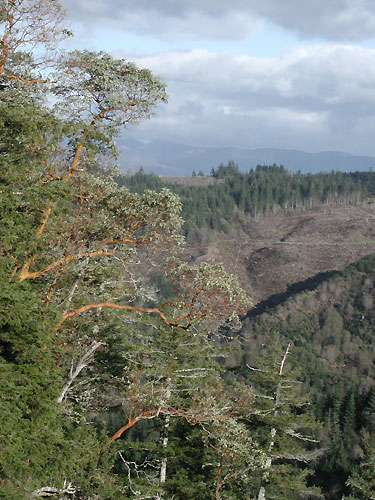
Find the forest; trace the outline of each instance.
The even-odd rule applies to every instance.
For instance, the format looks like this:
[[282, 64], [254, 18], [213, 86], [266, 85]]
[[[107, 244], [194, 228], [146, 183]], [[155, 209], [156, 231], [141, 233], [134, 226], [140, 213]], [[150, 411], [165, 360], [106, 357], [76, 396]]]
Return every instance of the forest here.
[[0, 498], [7, 500], [54, 498], [63, 500], [160, 499], [169, 500], [324, 499], [369, 500], [374, 497], [375, 423], [374, 360], [374, 255], [370, 255], [339, 272], [311, 283], [310, 290], [289, 295], [282, 303], [257, 310], [250, 295], [222, 262], [188, 261], [182, 252], [187, 240], [198, 241], [203, 231], [219, 234], [229, 232], [242, 216], [255, 218], [270, 211], [302, 210], [324, 204], [366, 204], [374, 195], [374, 173], [301, 175], [278, 166], [261, 166], [242, 174], [233, 162], [212, 169], [210, 184], [200, 187], [168, 182], [142, 172], [129, 176], [119, 172], [116, 139], [124, 130], [152, 117], [158, 104], [167, 101], [166, 85], [148, 70], [103, 52], [62, 50], [62, 42], [73, 35], [64, 25], [64, 9], [56, 0], [0, 0], [0, 154], [0, 281]]
[[183, 227], [185, 236], [190, 240], [199, 240], [199, 232], [203, 226], [208, 233], [220, 231], [229, 232], [232, 222], [239, 219], [238, 214], [244, 214], [256, 218], [261, 214], [272, 212], [310, 209], [325, 204], [352, 204], [363, 203], [375, 196], [375, 172], [362, 172], [346, 173], [335, 171], [328, 173], [311, 174], [291, 173], [286, 167], [274, 165], [270, 166], [260, 165], [246, 173], [240, 172], [238, 166], [231, 160], [226, 166], [222, 164], [210, 171], [213, 182], [202, 185], [190, 184], [188, 178], [168, 179], [145, 173], [143, 169], [131, 175], [121, 174], [116, 179], [119, 185], [124, 185], [141, 194], [145, 189], [159, 190], [163, 187], [168, 187], [179, 196], [183, 204], [182, 215], [185, 222]]

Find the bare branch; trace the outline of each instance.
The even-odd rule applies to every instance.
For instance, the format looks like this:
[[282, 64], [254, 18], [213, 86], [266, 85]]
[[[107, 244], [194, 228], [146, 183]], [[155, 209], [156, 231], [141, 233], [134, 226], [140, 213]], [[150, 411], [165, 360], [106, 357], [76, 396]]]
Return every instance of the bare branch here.
[[251, 365], [246, 364], [247, 368], [248, 368], [252, 371], [257, 371], [261, 372], [263, 370], [256, 368], [249, 366]]
[[31, 495], [31, 498], [45, 497], [49, 497], [57, 495], [73, 495], [76, 493], [76, 489], [71, 483], [64, 480], [64, 483], [62, 488], [51, 487], [47, 486], [34, 491]]
[[286, 351], [281, 362], [280, 367], [279, 375], [282, 376], [283, 374], [283, 370], [285, 362], [287, 357], [290, 352], [291, 343], [290, 341], [287, 347]]
[[325, 454], [327, 450], [328, 449], [322, 448], [318, 449], [302, 453], [290, 454], [285, 454], [273, 455], [274, 460], [275, 459], [284, 459], [307, 463], [311, 462], [319, 458]]
[[71, 367], [69, 377], [67, 381], [64, 385], [60, 395], [57, 400], [60, 404], [66, 395], [75, 379], [77, 378], [80, 373], [88, 364], [92, 358], [95, 352], [100, 346], [104, 345], [104, 342], [95, 342], [78, 360], [75, 369], [73, 369], [73, 360]]
[[306, 441], [307, 442], [318, 443], [321, 441], [317, 440], [316, 440], [308, 436], [305, 436], [301, 434], [296, 432], [292, 429], [287, 429], [286, 428], [285, 433], [300, 440]]

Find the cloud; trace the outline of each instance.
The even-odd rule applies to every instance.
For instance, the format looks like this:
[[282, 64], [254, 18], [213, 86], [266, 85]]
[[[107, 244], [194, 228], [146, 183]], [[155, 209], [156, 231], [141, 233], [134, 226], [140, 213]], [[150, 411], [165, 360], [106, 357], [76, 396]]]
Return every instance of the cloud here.
[[[87, 33], [83, 46], [98, 47], [109, 36], [115, 40], [109, 51], [122, 45], [129, 48], [133, 43], [139, 50], [127, 52], [147, 55], [136, 58], [139, 65], [150, 69], [168, 83], [169, 104], [158, 109], [157, 116], [137, 129], [134, 134], [145, 139], [160, 139], [204, 145], [236, 145], [246, 147], [265, 147], [298, 148], [310, 151], [334, 149], [357, 153], [375, 153], [373, 143], [375, 115], [375, 51], [358, 46], [358, 41], [373, 37], [375, 30], [375, 11], [369, 0], [316, 0], [308, 2], [296, 0], [131, 0], [64, 0], [71, 19], [80, 21]], [[275, 24], [292, 33], [285, 48], [295, 41], [294, 35], [307, 40], [308, 44], [293, 47], [279, 56], [270, 58], [249, 56], [262, 44], [275, 44], [285, 31], [275, 29]], [[258, 30], [257, 42], [225, 43], [231, 41], [248, 40]], [[116, 50], [115, 56], [128, 57], [127, 53]], [[225, 45], [235, 52], [220, 52]], [[174, 46], [189, 50], [170, 50]], [[183, 38], [187, 43], [174, 43]], [[200, 39], [211, 40], [208, 44]]]
[[[298, 148], [310, 151], [333, 149], [351, 152], [375, 152], [373, 144], [375, 105], [375, 50], [348, 45], [323, 45], [298, 47], [277, 58], [258, 58], [245, 55], [221, 54], [200, 50], [181, 52], [169, 52], [137, 59], [138, 65], [149, 68], [167, 82], [170, 96], [169, 104], [159, 109], [156, 117], [141, 126], [137, 134], [150, 138], [205, 145], [224, 145], [231, 144], [244, 147], [265, 147]], [[368, 129], [364, 129], [363, 123], [368, 124]]]
[[87, 25], [97, 25], [99, 19], [102, 26], [110, 26], [126, 30], [138, 34], [173, 40], [177, 38], [198, 39], [233, 40], [245, 39], [258, 30], [264, 21], [269, 21], [298, 35], [301, 39], [316, 38], [340, 41], [359, 41], [374, 37], [375, 29], [375, 12], [372, 0], [318, 0], [307, 2], [299, 0], [234, 0], [230, 2], [221, 0], [111, 0], [65, 0], [64, 3], [72, 20], [78, 20]]
[[342, 41], [359, 41], [374, 37], [375, 29], [375, 12], [372, 0], [317, 0], [303, 3], [299, 0], [259, 0], [250, 0], [249, 5], [253, 6], [254, 10], [258, 15], [263, 16], [279, 26], [297, 33], [300, 38], [318, 37], [324, 39]]
[[261, 25], [260, 17], [242, 8], [229, 9], [224, 7], [224, 2], [219, 1], [217, 6], [212, 2], [200, 2], [193, 0], [184, 1], [126, 0], [109, 0], [105, 2], [98, 0], [65, 0], [64, 4], [67, 9], [69, 18], [74, 22], [85, 24], [86, 28], [93, 26], [98, 26], [99, 19], [102, 28], [111, 27], [141, 35], [172, 41], [177, 39], [204, 40], [212, 39], [217, 40], [238, 40], [245, 39], [259, 29]]
[[306, 106], [311, 106], [312, 102], [324, 106], [335, 103], [370, 101], [375, 95], [375, 50], [353, 46], [333, 45], [317, 45], [293, 48], [279, 58], [260, 58], [244, 55], [211, 52], [202, 49], [183, 52], [173, 51], [137, 59], [136, 62], [141, 66], [149, 68], [172, 84], [187, 87], [196, 92], [221, 100], [227, 98], [237, 101], [242, 105], [252, 101], [268, 103], [273, 100], [303, 104], [298, 99], [304, 100]]

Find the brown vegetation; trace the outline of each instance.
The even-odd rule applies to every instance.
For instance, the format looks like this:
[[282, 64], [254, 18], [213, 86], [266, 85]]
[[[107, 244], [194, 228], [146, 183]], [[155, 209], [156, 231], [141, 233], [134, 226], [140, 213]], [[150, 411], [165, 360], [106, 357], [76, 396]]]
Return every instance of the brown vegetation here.
[[234, 272], [241, 277], [242, 285], [250, 291], [255, 303], [267, 298], [272, 294], [284, 292], [290, 284], [298, 282], [325, 271], [340, 270], [358, 259], [375, 251], [375, 204], [364, 205], [338, 205], [334, 206], [324, 205], [318, 208], [303, 211], [281, 212], [256, 218], [244, 217], [241, 230], [233, 230], [230, 235], [221, 235], [211, 242], [203, 241], [201, 245], [189, 246], [188, 251], [193, 259], [223, 261], [230, 272]]

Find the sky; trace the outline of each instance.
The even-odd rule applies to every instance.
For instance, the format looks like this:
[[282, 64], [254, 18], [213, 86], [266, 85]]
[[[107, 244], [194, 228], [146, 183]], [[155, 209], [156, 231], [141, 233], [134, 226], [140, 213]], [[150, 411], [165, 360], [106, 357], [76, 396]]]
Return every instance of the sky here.
[[114, 56], [135, 61], [139, 67], [149, 68], [167, 84], [169, 103], [158, 107], [152, 119], [127, 132], [132, 139], [157, 140], [202, 146], [235, 146], [248, 149], [267, 148], [297, 149], [309, 152], [341, 151], [353, 154], [375, 155], [375, 0], [105, 0], [62, 0], [75, 36], [69, 43], [75, 48], [108, 51]]

